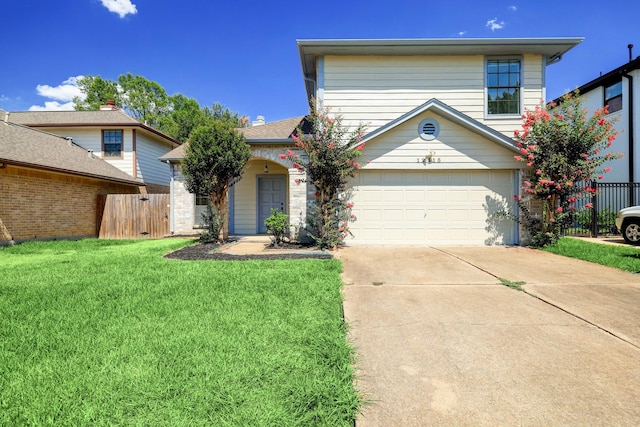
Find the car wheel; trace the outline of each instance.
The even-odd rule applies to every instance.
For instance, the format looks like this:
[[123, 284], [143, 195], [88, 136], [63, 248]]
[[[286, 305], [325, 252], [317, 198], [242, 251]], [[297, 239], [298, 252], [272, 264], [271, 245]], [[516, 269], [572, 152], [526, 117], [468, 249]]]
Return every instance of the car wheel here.
[[624, 240], [628, 243], [635, 245], [640, 245], [640, 220], [633, 219], [635, 220], [626, 221], [622, 228], [622, 233]]

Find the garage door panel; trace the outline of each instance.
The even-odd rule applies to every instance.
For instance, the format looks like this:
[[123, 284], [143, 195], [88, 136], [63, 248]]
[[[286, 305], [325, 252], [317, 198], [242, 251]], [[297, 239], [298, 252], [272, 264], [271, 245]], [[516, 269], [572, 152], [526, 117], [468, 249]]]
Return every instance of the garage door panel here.
[[513, 171], [485, 171], [374, 172], [361, 171], [353, 183], [356, 221], [350, 225], [355, 237], [351, 242], [355, 244], [433, 244], [474, 245], [514, 243], [515, 225], [507, 220], [490, 230], [488, 216], [503, 207], [508, 207], [512, 204], [513, 182]]

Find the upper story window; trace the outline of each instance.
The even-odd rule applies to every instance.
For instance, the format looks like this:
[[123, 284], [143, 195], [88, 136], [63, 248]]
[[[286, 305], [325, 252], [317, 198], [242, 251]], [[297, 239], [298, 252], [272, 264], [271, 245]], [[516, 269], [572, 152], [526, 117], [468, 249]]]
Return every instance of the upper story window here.
[[122, 157], [123, 145], [123, 130], [102, 130], [102, 149], [104, 157]]
[[608, 110], [610, 114], [611, 113], [618, 111], [622, 109], [622, 83], [623, 82], [619, 81], [615, 83], [604, 87], [604, 104], [609, 106]]
[[519, 115], [521, 112], [520, 106], [521, 84], [521, 63], [520, 59], [488, 59], [486, 65], [487, 108], [488, 115]]

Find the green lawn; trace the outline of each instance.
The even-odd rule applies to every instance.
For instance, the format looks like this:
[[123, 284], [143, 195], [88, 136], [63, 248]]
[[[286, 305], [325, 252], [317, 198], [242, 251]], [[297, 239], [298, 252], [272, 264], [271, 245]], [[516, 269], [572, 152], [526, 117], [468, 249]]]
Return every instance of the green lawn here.
[[31, 243], [0, 249], [0, 425], [271, 426], [352, 425], [360, 404], [353, 386], [353, 350], [347, 345], [341, 309], [340, 263], [336, 260], [257, 261], [249, 262], [164, 260], [161, 254], [189, 243], [185, 240], [117, 241], [87, 240]]
[[557, 244], [544, 248], [544, 250], [561, 255], [617, 268], [634, 273], [640, 273], [640, 248], [629, 246], [609, 245], [589, 242], [574, 238], [564, 237], [559, 240]]

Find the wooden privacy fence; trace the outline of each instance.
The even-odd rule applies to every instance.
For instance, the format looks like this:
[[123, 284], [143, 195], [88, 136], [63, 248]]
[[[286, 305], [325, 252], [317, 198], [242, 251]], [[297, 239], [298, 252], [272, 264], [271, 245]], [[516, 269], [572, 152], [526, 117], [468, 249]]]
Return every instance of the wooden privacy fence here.
[[98, 238], [115, 239], [142, 238], [161, 238], [169, 234], [169, 210], [170, 198], [169, 194], [110, 194], [98, 196], [97, 223], [98, 228], [97, 232]]

